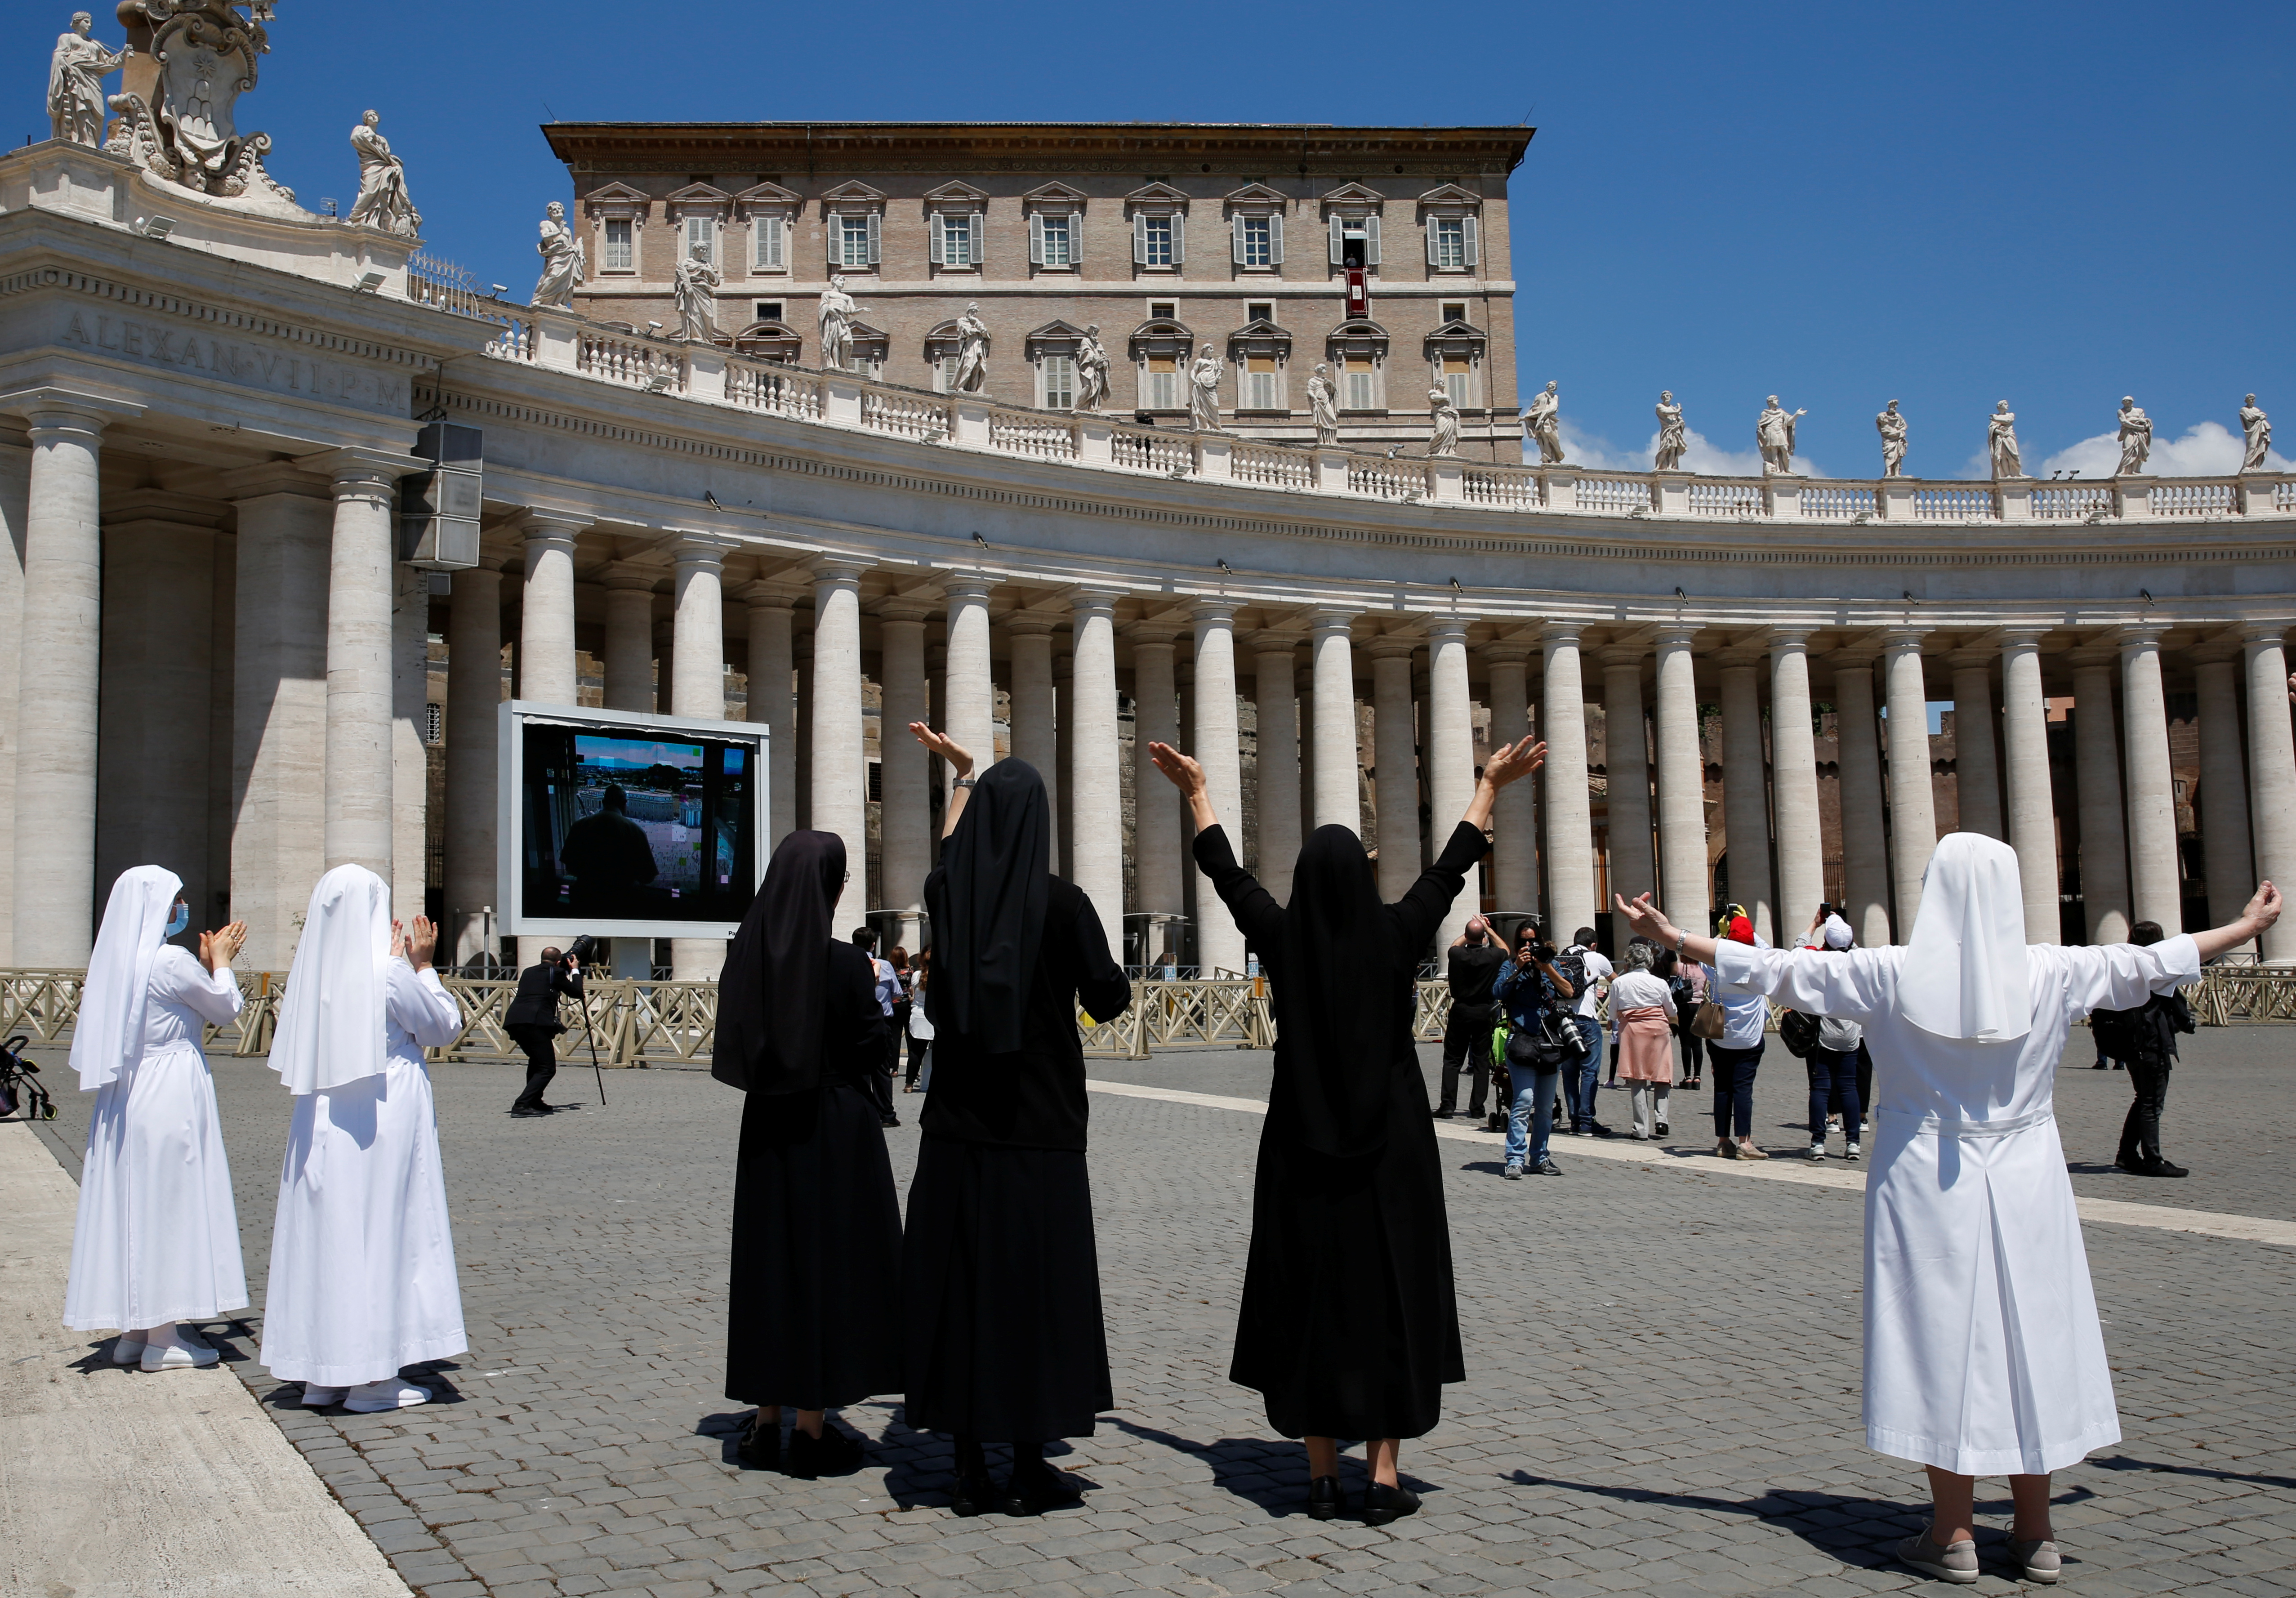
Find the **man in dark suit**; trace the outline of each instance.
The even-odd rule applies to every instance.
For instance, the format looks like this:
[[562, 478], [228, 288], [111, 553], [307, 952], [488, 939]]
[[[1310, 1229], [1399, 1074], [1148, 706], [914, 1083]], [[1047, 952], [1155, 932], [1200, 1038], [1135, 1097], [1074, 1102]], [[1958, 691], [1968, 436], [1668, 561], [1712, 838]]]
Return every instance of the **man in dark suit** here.
[[561, 1107], [546, 1105], [542, 1097], [556, 1069], [554, 1039], [567, 1028], [558, 1020], [558, 998], [562, 994], [581, 1002], [583, 988], [578, 962], [554, 947], [543, 949], [540, 963], [521, 972], [515, 995], [504, 1016], [504, 1029], [528, 1056], [528, 1075], [525, 1087], [510, 1113], [523, 1118], [544, 1116]]

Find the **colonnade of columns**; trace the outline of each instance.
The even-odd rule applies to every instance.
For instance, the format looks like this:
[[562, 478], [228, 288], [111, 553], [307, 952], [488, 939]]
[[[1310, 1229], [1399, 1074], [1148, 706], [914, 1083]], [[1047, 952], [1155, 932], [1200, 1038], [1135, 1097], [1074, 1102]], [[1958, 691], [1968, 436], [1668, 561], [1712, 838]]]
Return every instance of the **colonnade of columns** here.
[[[1703, 911], [1710, 856], [1702, 703], [1719, 698], [1728, 889], [1774, 940], [1797, 935], [1824, 890], [1809, 627], [1772, 627], [1701, 652], [1693, 624], [1602, 628], [1590, 668], [1579, 623], [1530, 623], [1471, 643], [1478, 618], [1266, 610], [1210, 598], [1118, 623], [1119, 591], [1070, 589], [991, 621], [1002, 579], [966, 573], [864, 602], [869, 561], [828, 554], [744, 587], [750, 717], [772, 726], [772, 830], [809, 825], [845, 836], [852, 863], [838, 922], [921, 914], [938, 779], [903, 727], [931, 719], [988, 759], [993, 748], [1000, 630], [1014, 753], [1044, 773], [1057, 817], [1054, 861], [1090, 892], [1117, 947], [1128, 913], [1191, 917], [1202, 968], [1242, 970], [1244, 941], [1187, 856], [1179, 805], [1145, 761], [1151, 740], [1184, 744], [1205, 764], [1215, 802], [1279, 894], [1308, 829], [1362, 824], [1357, 705], [1368, 677], [1380, 883], [1398, 894], [1444, 841], [1473, 784], [1479, 698], [1498, 742], [1536, 728], [1550, 745], [1546, 778], [1503, 796], [1485, 890], [1502, 910], [1541, 910], [1565, 934], [1600, 910], [1585, 708], [1592, 692], [1604, 708], [1609, 883]], [[92, 932], [107, 836], [180, 859], [204, 922], [219, 895], [256, 929], [255, 963], [283, 969], [308, 884], [329, 865], [356, 860], [419, 896], [427, 583], [393, 563], [392, 491], [406, 458], [350, 449], [224, 474], [225, 500], [203, 511], [154, 491], [101, 503], [102, 443], [119, 410], [75, 396], [18, 397], [31, 444], [0, 462], [0, 512], [23, 559], [0, 564], [0, 604], [20, 605], [20, 643], [0, 671], [13, 759], [5, 774], [10, 964], [70, 966], [85, 960]], [[1905, 626], [1859, 635], [1818, 662], [1838, 721], [1843, 898], [1864, 941], [1909, 930], [1936, 824], [1925, 728], [1932, 654], [1958, 708], [1960, 825], [2005, 838], [2021, 859], [2029, 937], [2060, 935], [2059, 843], [2038, 630], [2004, 629], [1979, 642]], [[520, 697], [576, 701], [576, 561], [594, 529], [588, 516], [536, 507], [516, 518], [517, 561], [455, 573], [449, 602], [445, 868], [449, 906], [494, 905], [504, 576], [515, 574]], [[2134, 626], [2087, 637], [2071, 653], [2079, 883], [2090, 939], [2112, 940], [2141, 919], [2180, 926], [2184, 904], [2161, 628]], [[2296, 876], [2296, 779], [2281, 627], [2224, 630], [2187, 653], [2196, 701], [2210, 917], [2228, 920], [2257, 874]], [[608, 707], [724, 717], [727, 540], [696, 534], [603, 572], [603, 695]], [[871, 874], [864, 627], [873, 627], [884, 766], [875, 874]], [[1127, 893], [1120, 703], [1134, 703], [1132, 877]], [[1258, 802], [1243, 807], [1242, 699], [1256, 707]], [[715, 975], [717, 941], [677, 940], [678, 975]], [[1884, 758], [1884, 733], [1916, 728], [1921, 757]], [[472, 955], [486, 929], [472, 919], [454, 928], [457, 957]], [[170, 622], [187, 647], [170, 656], [142, 642]], [[2295, 929], [2266, 940], [2266, 958], [2296, 958]], [[667, 579], [671, 621], [656, 635], [655, 596]], [[1463, 895], [1443, 938], [1474, 908]]]

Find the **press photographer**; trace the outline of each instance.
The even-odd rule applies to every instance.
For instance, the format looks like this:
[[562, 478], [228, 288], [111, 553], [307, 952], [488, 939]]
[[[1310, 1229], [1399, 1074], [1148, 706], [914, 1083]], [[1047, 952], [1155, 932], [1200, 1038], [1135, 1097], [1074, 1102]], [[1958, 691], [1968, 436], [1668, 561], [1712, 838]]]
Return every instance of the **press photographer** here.
[[562, 995], [582, 1003], [583, 990], [581, 970], [594, 950], [595, 939], [586, 935], [577, 938], [568, 952], [545, 947], [538, 963], [521, 971], [518, 987], [504, 1017], [504, 1029], [528, 1056], [528, 1075], [525, 1088], [512, 1108], [512, 1115], [524, 1118], [539, 1117], [570, 1107], [545, 1104], [543, 1096], [556, 1070], [554, 1038], [568, 1028], [559, 1019], [559, 1000]]

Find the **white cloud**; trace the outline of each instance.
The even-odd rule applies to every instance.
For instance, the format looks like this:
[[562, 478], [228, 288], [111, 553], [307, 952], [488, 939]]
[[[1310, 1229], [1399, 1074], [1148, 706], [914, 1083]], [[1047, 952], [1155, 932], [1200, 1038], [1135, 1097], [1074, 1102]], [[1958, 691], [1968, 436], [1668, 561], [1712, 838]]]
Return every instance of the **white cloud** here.
[[[2204, 421], [2188, 429], [2180, 438], [2166, 438], [2157, 433], [2146, 466], [2151, 473], [2169, 476], [2228, 475], [2239, 471], [2244, 452], [2243, 438], [2216, 421]], [[2043, 461], [2033, 475], [2046, 477], [2058, 471], [2077, 470], [2083, 478], [2107, 478], [2115, 474], [2121, 456], [2117, 434], [2109, 432], [2083, 439]], [[2275, 471], [2290, 471], [2290, 463], [2276, 452], [2268, 451], [2266, 464]]]

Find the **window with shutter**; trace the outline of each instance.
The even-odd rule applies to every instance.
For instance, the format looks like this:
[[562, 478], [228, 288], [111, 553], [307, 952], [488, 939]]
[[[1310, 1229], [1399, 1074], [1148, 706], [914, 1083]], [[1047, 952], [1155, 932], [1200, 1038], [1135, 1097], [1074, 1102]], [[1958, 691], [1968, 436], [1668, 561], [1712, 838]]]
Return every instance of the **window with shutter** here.
[[1245, 264], [1245, 218], [1240, 216], [1231, 217], [1232, 252], [1232, 262], [1238, 266]]
[[881, 258], [881, 225], [878, 213], [872, 211], [865, 217], [866, 264], [873, 266], [879, 265]]
[[685, 218], [685, 252], [688, 258], [710, 259], [713, 254], [714, 218], [705, 216], [689, 216]]
[[934, 266], [945, 266], [947, 262], [946, 243], [947, 220], [937, 211], [929, 216], [929, 262]]
[[1283, 237], [1283, 217], [1280, 212], [1267, 218], [1269, 233], [1269, 264], [1279, 266], [1283, 264], [1284, 258]]
[[1473, 396], [1472, 368], [1471, 360], [1467, 356], [1444, 356], [1441, 362], [1443, 384], [1454, 406], [1462, 409], [1473, 408], [1476, 403]]
[[1171, 263], [1176, 268], [1184, 263], [1185, 251], [1185, 217], [1184, 214], [1175, 213], [1168, 218], [1171, 231]]
[[1074, 239], [1076, 218], [1068, 215], [1050, 215], [1036, 218], [1042, 227], [1041, 264], [1047, 268], [1068, 269], [1075, 264]]
[[1074, 408], [1075, 370], [1073, 357], [1064, 355], [1046, 355], [1042, 361], [1044, 394], [1043, 408], [1066, 410]]
[[1147, 360], [1147, 370], [1144, 375], [1143, 403], [1147, 409], [1169, 410], [1177, 408], [1177, 376], [1176, 357], [1166, 356], [1150, 356]]
[[1133, 259], [1136, 266], [1148, 265], [1148, 225], [1150, 218], [1141, 213], [1133, 217]]
[[603, 271], [611, 273], [628, 273], [635, 270], [634, 233], [632, 221], [626, 219], [611, 219], [604, 222], [602, 266]]
[[1045, 219], [1041, 215], [1031, 214], [1029, 217], [1029, 258], [1031, 265], [1041, 266], [1045, 264]]
[[1357, 411], [1379, 410], [1376, 365], [1374, 357], [1351, 356], [1345, 359], [1346, 392], [1344, 408]]
[[1344, 266], [1343, 245], [1343, 218], [1336, 214], [1329, 217], [1329, 264], [1335, 266]]
[[777, 271], [784, 270], [784, 218], [777, 214], [758, 214], [752, 217], [753, 262], [756, 271]]
[[1426, 233], [1428, 264], [1436, 270], [1464, 270], [1468, 264], [1465, 242], [1464, 217], [1438, 217], [1431, 219]]
[[1365, 263], [1367, 266], [1376, 266], [1381, 264], [1381, 217], [1376, 212], [1365, 217], [1365, 232], [1366, 246]]
[[1479, 266], [1479, 226], [1478, 218], [1471, 213], [1463, 218], [1465, 266], [1472, 268]]

